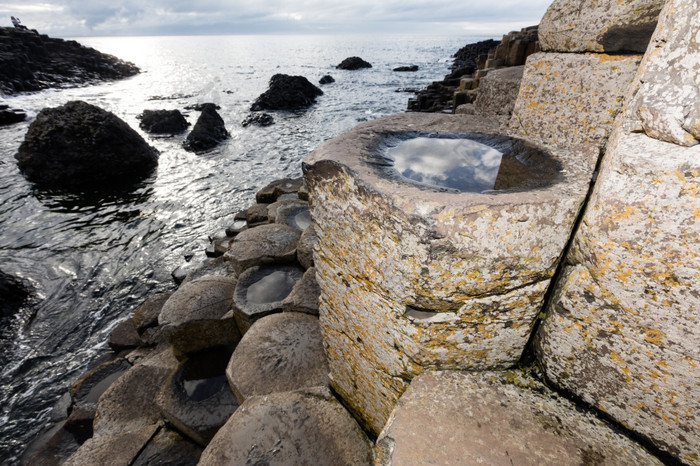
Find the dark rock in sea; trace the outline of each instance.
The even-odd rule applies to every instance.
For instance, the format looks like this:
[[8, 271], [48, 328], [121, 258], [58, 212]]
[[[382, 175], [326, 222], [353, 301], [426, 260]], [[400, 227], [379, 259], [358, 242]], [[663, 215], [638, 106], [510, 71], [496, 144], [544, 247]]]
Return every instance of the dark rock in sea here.
[[214, 103], [202, 104], [202, 112], [183, 145], [186, 150], [198, 153], [207, 151], [212, 149], [230, 136], [229, 132], [226, 130], [224, 121], [216, 110], [217, 106]]
[[401, 66], [393, 69], [394, 72], [415, 72], [419, 70], [419, 69], [418, 65], [413, 65], [409, 66]]
[[81, 101], [71, 101], [63, 106], [43, 109], [31, 125], [16, 155], [20, 170], [31, 181], [43, 187], [74, 188], [103, 188], [132, 185], [151, 174], [158, 162], [158, 152], [127, 124], [112, 113]]
[[335, 80], [332, 76], [328, 75], [324, 75], [319, 81], [320, 84], [323, 85], [329, 84], [335, 82]]
[[349, 57], [344, 60], [338, 65], [336, 67], [337, 69], [350, 70], [355, 70], [365, 68], [370, 68], [373, 66], [361, 58], [356, 56], [352, 57]]
[[256, 202], [263, 204], [270, 204], [278, 200], [282, 196], [286, 194], [291, 194], [298, 193], [304, 184], [304, 178], [298, 178], [293, 179], [289, 178], [285, 178], [283, 179], [275, 180], [259, 190], [256, 194]]
[[183, 132], [190, 125], [179, 110], [145, 110], [138, 117], [140, 121], [139, 127], [150, 133], [161, 134], [175, 134]]
[[121, 79], [137, 74], [140, 69], [133, 64], [123, 61], [115, 57], [81, 45], [76, 41], [53, 38], [30, 31], [9, 27], [1, 27], [0, 32], [0, 91], [8, 95], [20, 92], [30, 92], [48, 88], [63, 87], [74, 87], [105, 80]]
[[477, 61], [479, 56], [484, 56], [497, 47], [500, 42], [492, 39], [486, 40], [474, 43], [468, 44], [461, 48], [453, 55], [454, 61], [452, 67], [453, 71], [459, 68], [468, 67], [477, 68]]
[[23, 110], [17, 109], [12, 109], [7, 105], [0, 105], [0, 126], [4, 126], [12, 124], [26, 120], [26, 114]]
[[219, 105], [211, 103], [198, 103], [191, 105], [185, 106], [185, 110], [202, 111], [203, 111], [205, 107], [209, 107], [213, 106], [216, 110], [220, 110], [221, 108]]
[[244, 128], [252, 124], [253, 125], [264, 127], [274, 124], [274, 118], [270, 115], [266, 113], [251, 113], [241, 123]]
[[302, 76], [291, 76], [283, 74], [276, 74], [270, 80], [268, 90], [258, 97], [251, 107], [251, 111], [272, 110], [296, 110], [308, 107], [315, 103], [317, 96], [323, 95], [323, 91], [308, 81], [308, 79]]
[[123, 350], [136, 348], [141, 345], [142, 342], [136, 328], [134, 321], [130, 318], [126, 318], [119, 323], [112, 331], [108, 339], [108, 345], [115, 353]]
[[30, 293], [29, 285], [17, 278], [13, 276], [0, 271], [0, 302], [0, 318], [14, 314], [22, 307], [29, 297]]

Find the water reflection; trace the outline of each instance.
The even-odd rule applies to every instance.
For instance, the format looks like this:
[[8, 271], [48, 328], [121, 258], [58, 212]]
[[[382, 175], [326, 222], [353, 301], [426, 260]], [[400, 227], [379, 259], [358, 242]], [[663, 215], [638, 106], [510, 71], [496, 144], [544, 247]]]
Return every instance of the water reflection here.
[[276, 269], [249, 286], [247, 290], [246, 298], [248, 303], [253, 304], [265, 304], [280, 301], [287, 297], [296, 283], [295, 275], [290, 271], [283, 269]]

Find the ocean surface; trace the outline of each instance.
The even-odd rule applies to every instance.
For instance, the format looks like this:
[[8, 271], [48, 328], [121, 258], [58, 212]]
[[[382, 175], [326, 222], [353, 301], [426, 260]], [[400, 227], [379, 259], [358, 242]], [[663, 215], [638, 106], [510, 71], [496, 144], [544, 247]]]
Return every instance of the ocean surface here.
[[[211, 236], [233, 223], [234, 214], [254, 203], [255, 192], [274, 179], [301, 176], [301, 161], [316, 147], [361, 122], [405, 111], [410, 94], [399, 90], [420, 89], [448, 74], [454, 52], [465, 44], [489, 38], [466, 34], [462, 36], [225, 36], [78, 38], [79, 42], [136, 64], [143, 72], [130, 79], [85, 87], [3, 97], [0, 102], [28, 111], [29, 120], [0, 130], [0, 270], [27, 280], [33, 287], [34, 299], [22, 312], [0, 321], [0, 463], [15, 464], [25, 445], [47, 426], [53, 405], [89, 366], [110, 351], [106, 344], [109, 332], [150, 294], [175, 288], [170, 272], [186, 263], [185, 257], [196, 253], [194, 260], [200, 260]], [[36, 189], [19, 173], [14, 156], [30, 123], [42, 108], [59, 106], [71, 100], [82, 100], [117, 114], [161, 152], [157, 172], [139, 188], [125, 196], [69, 195]], [[187, 105], [215, 101], [232, 137], [212, 152], [198, 155], [182, 150], [185, 134], [170, 138], [152, 138], [139, 129], [137, 116], [145, 109], [181, 109], [193, 126], [199, 112], [183, 110]], [[306, 76], [313, 84], [329, 73], [337, 82], [321, 87], [324, 93], [313, 107], [301, 112], [272, 112], [276, 123], [268, 128], [240, 126], [255, 98], [267, 89], [270, 77], [277, 73]], [[348, 56], [359, 56], [373, 64], [371, 69], [352, 71], [335, 70], [335, 66]], [[392, 72], [396, 66], [416, 64], [421, 68], [415, 73]]]

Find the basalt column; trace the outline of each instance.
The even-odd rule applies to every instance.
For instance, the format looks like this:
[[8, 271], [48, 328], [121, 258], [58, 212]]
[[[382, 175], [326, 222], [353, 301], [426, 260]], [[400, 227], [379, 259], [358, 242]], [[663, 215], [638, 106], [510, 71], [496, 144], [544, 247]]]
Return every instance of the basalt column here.
[[[497, 122], [467, 115], [406, 114], [387, 117], [361, 125], [321, 146], [306, 159], [304, 167], [310, 193], [312, 215], [319, 239], [314, 258], [321, 293], [319, 313], [332, 386], [370, 430], [380, 432], [396, 402], [412, 378], [426, 369], [488, 369], [509, 367], [517, 362], [529, 337], [545, 293], [571, 231], [589, 184], [598, 151], [597, 145], [583, 145], [574, 150], [543, 150], [522, 141], [497, 135]], [[496, 150], [469, 171], [468, 176], [481, 180], [485, 171], [493, 170], [491, 188], [478, 187], [469, 192], [439, 185], [440, 181], [464, 175], [464, 162], [452, 171], [451, 159], [458, 151], [451, 144], [471, 138]], [[418, 182], [414, 176], [422, 168], [411, 159], [399, 163], [388, 151], [402, 141], [428, 144], [415, 158], [429, 157], [426, 178]], [[489, 158], [500, 152], [495, 162]]]

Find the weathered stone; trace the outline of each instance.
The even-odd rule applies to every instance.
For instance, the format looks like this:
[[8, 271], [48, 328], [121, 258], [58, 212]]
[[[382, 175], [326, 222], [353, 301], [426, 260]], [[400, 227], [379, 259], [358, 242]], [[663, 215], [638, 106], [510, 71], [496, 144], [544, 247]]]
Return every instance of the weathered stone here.
[[514, 371], [506, 372], [467, 373], [447, 371], [443, 372], [426, 372], [417, 377], [402, 397], [377, 442], [378, 464], [383, 466], [409, 464], [463, 464], [467, 457], [470, 464], [563, 465], [662, 465], [661, 461], [649, 454], [645, 449], [597, 418], [547, 389], [543, 384], [526, 375]]
[[60, 422], [53, 426], [48, 430], [37, 437], [27, 446], [20, 459], [20, 464], [31, 466], [58, 466], [64, 463], [80, 446], [73, 435], [63, 428], [65, 422]]
[[359, 57], [353, 56], [354, 57], [349, 57], [345, 59], [339, 64], [335, 67], [338, 69], [349, 70], [355, 70], [365, 68], [371, 68], [372, 66], [371, 64]]
[[114, 360], [103, 363], [83, 374], [74, 384], [70, 389], [70, 393], [73, 409], [79, 408], [84, 411], [88, 410], [94, 412], [98, 401], [107, 388], [132, 366], [124, 358], [119, 358]]
[[[303, 201], [298, 199], [287, 199], [270, 205], [269, 213], [275, 213], [269, 218], [274, 219], [275, 223], [292, 227], [302, 232], [311, 224], [311, 220], [310, 213], [307, 201]], [[274, 205], [274, 212], [272, 208]]]
[[286, 225], [270, 224], [256, 227], [242, 232], [237, 236], [224, 257], [231, 262], [233, 270], [238, 274], [253, 266], [283, 262], [293, 262], [296, 257], [296, 245], [301, 235], [301, 231]]
[[158, 465], [177, 466], [195, 466], [199, 460], [202, 450], [200, 447], [184, 438], [176, 432], [163, 426], [158, 432], [148, 443], [134, 460], [130, 466], [154, 466]]
[[168, 340], [171, 344], [176, 355], [180, 357], [186, 354], [217, 346], [235, 345], [241, 336], [232, 318], [223, 318], [233, 304], [233, 296], [237, 282], [234, 278], [217, 276], [205, 276], [182, 285], [164, 304], [158, 319]]
[[[593, 145], [538, 156], [533, 147], [509, 139], [509, 150], [521, 167], [530, 154], [528, 171], [544, 173], [551, 162], [558, 166], [556, 182], [521, 191], [493, 191], [485, 193], [453, 192], [410, 183], [386, 171], [386, 160], [377, 151], [390, 135], [415, 134], [421, 130], [441, 134], [495, 132], [498, 124], [484, 118], [465, 115], [406, 114], [388, 117], [363, 124], [323, 145], [307, 158], [304, 168], [311, 195], [312, 212], [319, 241], [314, 257], [317, 279], [321, 289], [320, 320], [330, 366], [332, 386], [375, 433], [382, 428], [394, 404], [411, 378], [428, 368], [479, 369], [511, 366], [519, 359], [588, 188], [599, 150]], [[464, 137], [479, 137], [471, 133]]]
[[158, 326], [158, 317], [165, 303], [174, 292], [169, 291], [151, 295], [136, 309], [132, 318], [134, 322], [136, 329], [139, 334], [143, 334], [146, 329]]
[[186, 130], [189, 124], [185, 118], [179, 110], [144, 110], [141, 114], [136, 117], [140, 120], [139, 127], [150, 133], [161, 134], [175, 134], [180, 133]]
[[419, 70], [419, 66], [417, 65], [412, 65], [408, 66], [400, 66], [393, 69], [394, 72], [415, 72]]
[[539, 27], [539, 40], [542, 51], [565, 52], [589, 52], [618, 53], [622, 52], [643, 53], [646, 49], [656, 25], [664, 0], [634, 0], [601, 2], [592, 0], [555, 0], [550, 6], [541, 21]]
[[267, 316], [255, 323], [245, 335], [235, 350], [226, 370], [226, 374], [232, 389], [240, 403], [254, 396], [318, 386], [328, 386], [328, 367], [324, 351], [318, 318], [297, 312], [285, 312]]
[[25, 120], [27, 115], [26, 116], [26, 112], [20, 109], [13, 109], [6, 105], [0, 105], [0, 126], [4, 126], [14, 124]]
[[[268, 205], [268, 213], [267, 213], [270, 223], [285, 223], [283, 222], [277, 222], [278, 212], [282, 207], [289, 206], [293, 208], [297, 208], [306, 207], [308, 211], [308, 202], [302, 200], [295, 196], [296, 197], [290, 198], [281, 198], [274, 202]], [[295, 225], [288, 225], [293, 227]]]
[[133, 320], [131, 318], [127, 318], [118, 323], [117, 326], [110, 333], [108, 340], [108, 344], [113, 351], [118, 352], [120, 351], [134, 348], [142, 344], [142, 342]]
[[302, 312], [318, 316], [319, 312], [318, 303], [320, 295], [320, 289], [315, 277], [315, 269], [311, 267], [306, 271], [301, 279], [294, 287], [289, 295], [282, 303], [284, 310], [292, 312]]
[[218, 257], [213, 259], [209, 259], [195, 267], [188, 273], [182, 283], [183, 284], [208, 276], [231, 277], [235, 277], [235, 272], [233, 271], [230, 263], [222, 257]]
[[267, 315], [283, 310], [283, 301], [291, 292], [298, 281], [302, 278], [304, 271], [300, 267], [285, 265], [273, 265], [274, 266], [251, 267], [241, 274], [234, 296], [234, 317], [240, 331], [245, 333], [255, 321]]
[[269, 204], [275, 202], [281, 196], [285, 194], [297, 193], [300, 190], [304, 183], [303, 178], [297, 178], [293, 179], [285, 178], [284, 179], [276, 180], [259, 190], [256, 194], [256, 203]]
[[524, 66], [514, 66], [490, 72], [480, 83], [477, 97], [474, 103], [475, 107], [475, 114], [486, 116], [491, 116], [502, 115], [509, 118], [513, 110], [519, 91], [521, 81], [523, 76]]
[[257, 113], [251, 113], [242, 121], [241, 125], [244, 127], [251, 125], [262, 127], [266, 127], [274, 124], [274, 119], [271, 114], [255, 112]]
[[175, 371], [162, 388], [155, 401], [166, 419], [179, 431], [204, 448], [218, 430], [238, 407], [238, 403], [227, 382], [225, 373], [226, 365], [231, 356], [232, 348], [221, 348], [213, 350], [206, 350], [191, 356]]
[[510, 122], [510, 130], [514, 135], [549, 144], [561, 145], [570, 147], [580, 143], [595, 143], [603, 146], [610, 134], [614, 120], [621, 109], [626, 91], [632, 81], [641, 57], [637, 56], [618, 56], [591, 54], [570, 54], [541, 53], [531, 56], [526, 64], [518, 98]]
[[186, 150], [198, 153], [209, 151], [231, 136], [225, 127], [225, 123], [221, 116], [218, 114], [216, 105], [212, 103], [207, 103], [202, 106], [201, 113], [194, 126], [184, 142], [183, 145]]
[[313, 257], [313, 252], [318, 242], [318, 237], [312, 222], [312, 224], [305, 229], [300, 238], [297, 245], [297, 259], [301, 266], [307, 269], [314, 266]]
[[319, 84], [324, 85], [333, 83], [335, 80], [332, 76], [328, 75], [324, 75], [319, 81]]
[[257, 226], [269, 222], [268, 211], [268, 204], [257, 203], [251, 206], [246, 210], [246, 222], [249, 227]]
[[151, 424], [132, 430], [94, 437], [88, 440], [63, 464], [67, 466], [79, 466], [107, 464], [117, 466], [130, 466], [141, 450], [159, 429], [159, 424]]
[[214, 438], [202, 454], [199, 466], [210, 466], [252, 464], [279, 464], [302, 465], [307, 464], [372, 465], [372, 453], [369, 441], [356, 422], [326, 388], [292, 392], [284, 392], [250, 398], [239, 408]]
[[269, 80], [269, 88], [255, 100], [251, 107], [251, 111], [270, 110], [296, 110], [306, 108], [312, 105], [316, 102], [316, 97], [323, 95], [323, 91], [308, 81], [308, 79], [302, 76], [291, 76], [284, 74], [276, 74]]

